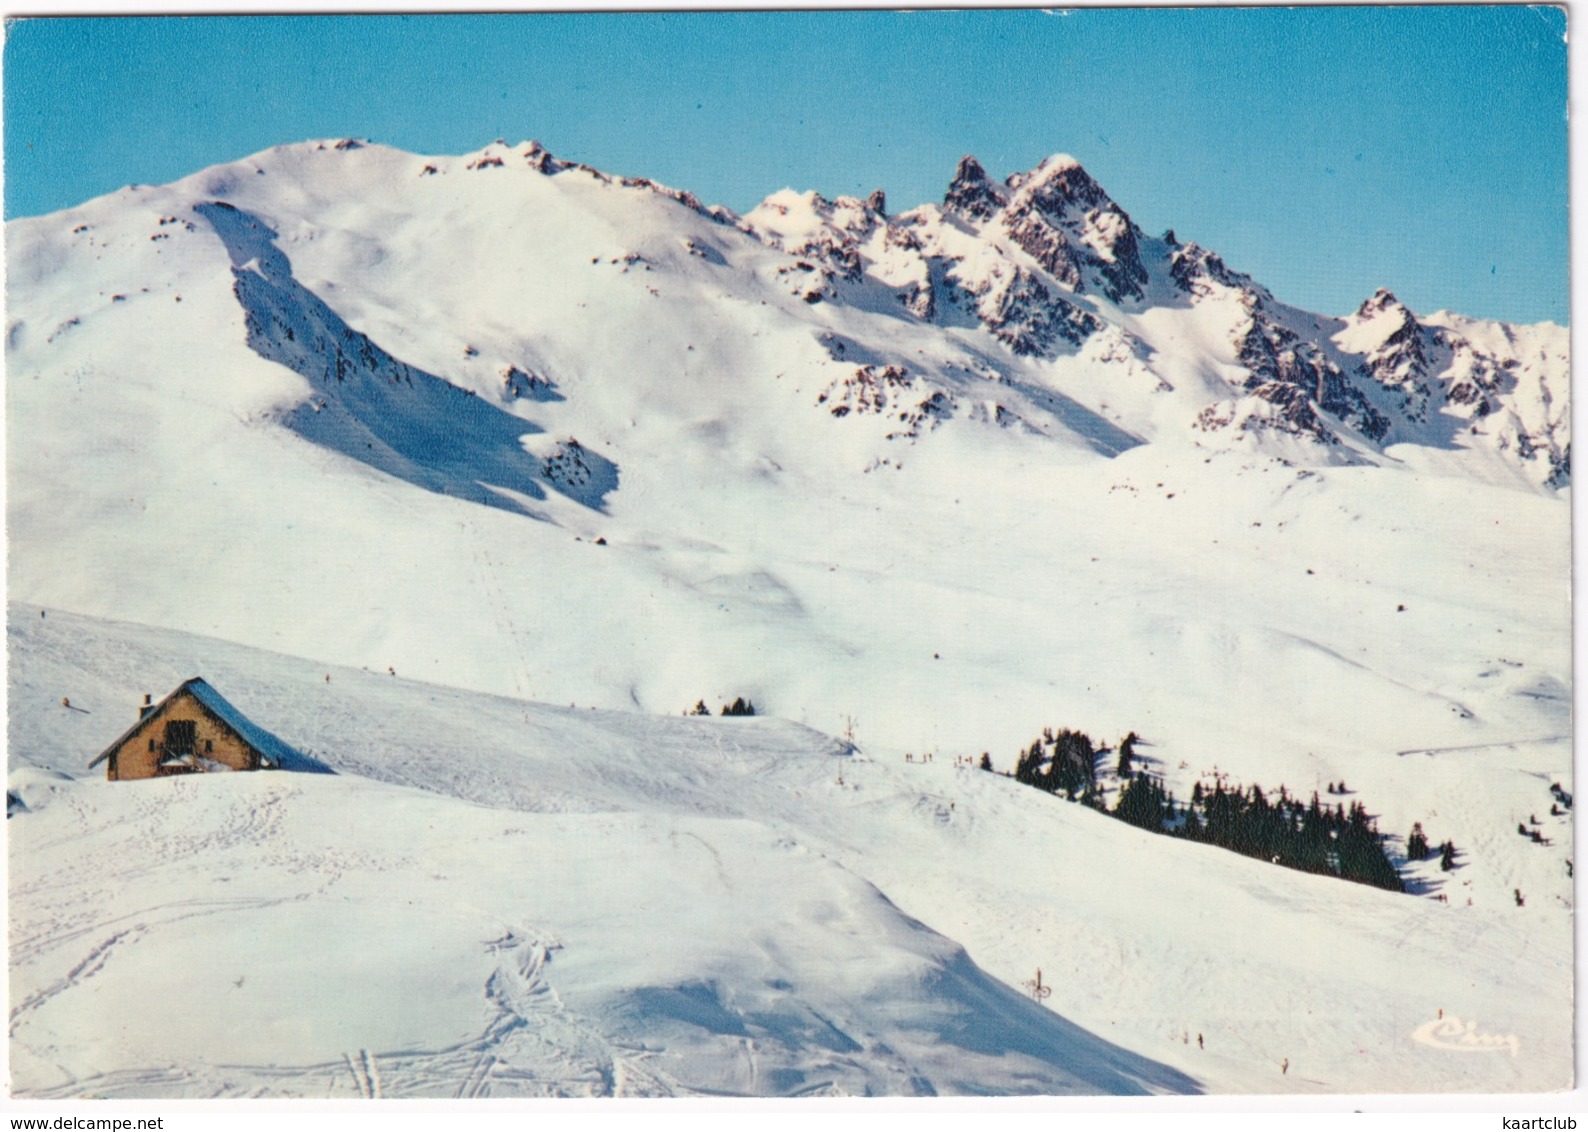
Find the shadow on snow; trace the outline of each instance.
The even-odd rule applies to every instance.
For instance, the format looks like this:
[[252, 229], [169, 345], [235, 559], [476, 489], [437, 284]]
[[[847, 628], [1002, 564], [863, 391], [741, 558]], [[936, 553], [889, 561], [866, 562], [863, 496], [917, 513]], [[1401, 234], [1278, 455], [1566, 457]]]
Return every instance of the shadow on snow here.
[[[231, 259], [237, 299], [245, 311], [249, 346], [262, 357], [288, 367], [314, 384], [314, 395], [285, 414], [284, 423], [302, 437], [429, 491], [542, 518], [522, 500], [543, 500], [552, 489], [598, 511], [604, 508], [605, 496], [618, 487], [618, 468], [611, 461], [576, 444], [558, 448], [544, 461], [526, 449], [524, 441], [544, 430], [436, 376], [396, 359], [352, 327], [293, 277], [290, 261], [274, 242], [278, 234], [258, 218], [224, 201], [194, 206], [222, 240]], [[576, 475], [559, 475], [571, 451], [578, 466]]]

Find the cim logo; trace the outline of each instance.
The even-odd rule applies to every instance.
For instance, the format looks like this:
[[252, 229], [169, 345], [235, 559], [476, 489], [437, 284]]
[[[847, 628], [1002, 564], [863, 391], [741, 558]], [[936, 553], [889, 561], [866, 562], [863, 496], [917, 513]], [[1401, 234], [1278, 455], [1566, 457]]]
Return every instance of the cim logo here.
[[1414, 1040], [1437, 1049], [1458, 1052], [1487, 1053], [1508, 1050], [1513, 1058], [1518, 1055], [1520, 1044], [1519, 1038], [1513, 1034], [1490, 1034], [1479, 1030], [1477, 1021], [1464, 1021], [1452, 1015], [1433, 1020], [1422, 1025], [1412, 1035]]

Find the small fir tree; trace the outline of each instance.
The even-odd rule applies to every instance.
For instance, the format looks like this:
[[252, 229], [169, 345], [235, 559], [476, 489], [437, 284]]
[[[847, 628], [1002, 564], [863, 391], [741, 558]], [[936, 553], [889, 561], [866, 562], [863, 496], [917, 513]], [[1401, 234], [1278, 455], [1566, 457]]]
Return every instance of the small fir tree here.
[[1420, 822], [1414, 822], [1411, 832], [1408, 836], [1406, 841], [1407, 855], [1409, 859], [1421, 861], [1427, 858], [1429, 851], [1428, 842]]

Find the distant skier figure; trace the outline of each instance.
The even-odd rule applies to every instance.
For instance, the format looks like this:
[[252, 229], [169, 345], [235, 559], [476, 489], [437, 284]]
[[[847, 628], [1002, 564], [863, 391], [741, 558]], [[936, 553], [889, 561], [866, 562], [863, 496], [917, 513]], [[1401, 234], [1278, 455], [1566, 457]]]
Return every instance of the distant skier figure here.
[[1204, 1044], [1203, 1034], [1199, 1032], [1197, 1036], [1199, 1050], [1205, 1049]]
[[1282, 1062], [1282, 1075], [1288, 1074], [1288, 1064], [1289, 1066], [1288, 1058], [1285, 1058]]

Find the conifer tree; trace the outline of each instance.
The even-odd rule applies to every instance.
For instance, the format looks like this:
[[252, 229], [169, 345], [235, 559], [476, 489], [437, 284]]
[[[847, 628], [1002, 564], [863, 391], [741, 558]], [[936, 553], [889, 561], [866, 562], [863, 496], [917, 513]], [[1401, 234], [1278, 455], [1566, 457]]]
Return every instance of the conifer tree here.
[[1422, 861], [1428, 856], [1429, 848], [1426, 836], [1420, 822], [1415, 822], [1406, 841], [1408, 859]]
[[1131, 775], [1133, 770], [1134, 745], [1138, 737], [1135, 732], [1131, 730], [1121, 741], [1119, 745], [1116, 773], [1121, 781], [1127, 780]]
[[1028, 785], [1038, 785], [1038, 775], [1043, 759], [1043, 744], [1039, 740], [1033, 742], [1030, 747], [1018, 756], [1014, 776], [1016, 780]]
[[1162, 788], [1145, 774], [1139, 773], [1129, 781], [1117, 800], [1113, 816], [1132, 825], [1158, 833], [1163, 829], [1164, 797]]

